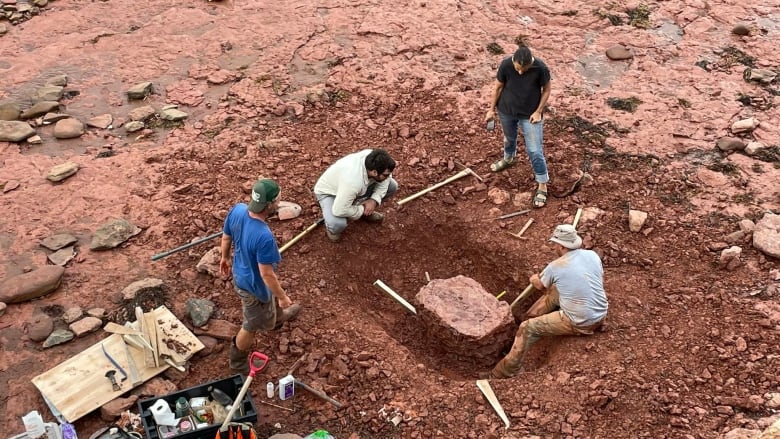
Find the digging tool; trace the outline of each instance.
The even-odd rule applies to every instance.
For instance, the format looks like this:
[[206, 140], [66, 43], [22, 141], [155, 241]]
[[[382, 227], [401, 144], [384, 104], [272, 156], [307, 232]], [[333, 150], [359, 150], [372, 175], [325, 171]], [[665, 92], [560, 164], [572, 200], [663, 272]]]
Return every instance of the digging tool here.
[[477, 386], [501, 419], [505, 425], [505, 429], [509, 430], [510, 423], [501, 405], [491, 387], [488, 380], [477, 380], [476, 383]]
[[128, 374], [115, 359], [109, 354], [105, 348], [105, 346], [102, 342], [101, 345], [102, 351], [106, 357], [111, 363], [113, 366], [117, 368], [122, 375], [123, 376], [121, 380], [123, 382], [128, 379]]
[[534, 286], [530, 283], [517, 298], [512, 302], [510, 306], [510, 310], [514, 309], [515, 307], [533, 293], [535, 290]]
[[333, 399], [323, 392], [319, 390], [315, 389], [296, 378], [294, 378], [295, 385], [300, 387], [308, 391], [323, 400], [330, 403], [335, 406], [337, 410], [342, 408], [343, 404]]
[[282, 253], [305, 236], [319, 225], [324, 223], [324, 218], [320, 218], [314, 223], [308, 227], [303, 231], [293, 238], [279, 249], [279, 252]]
[[509, 232], [508, 233], [512, 236], [519, 239], [527, 239], [522, 236], [524, 233], [530, 226], [534, 221], [533, 217], [528, 219], [528, 220], [521, 230], [516, 234]]
[[402, 205], [417, 198], [454, 181], [469, 175], [475, 176], [478, 180], [483, 181], [481, 177], [469, 168], [465, 168], [456, 174], [450, 177], [445, 180], [419, 192], [403, 199], [396, 204]]
[[374, 285], [381, 289], [390, 295], [407, 309], [414, 314], [417, 314], [415, 308], [402, 297], [385, 284], [380, 280], [376, 280], [373, 285]]
[[522, 210], [506, 214], [495, 218], [497, 220], [507, 219], [510, 218], [524, 214], [531, 212], [531, 209], [526, 209]]
[[[200, 244], [222, 236], [224, 232], [218, 232], [167, 251], [155, 255], [150, 258], [154, 261], [161, 259], [175, 253], [182, 251]], [[295, 218], [299, 216], [302, 210], [300, 205], [290, 202], [280, 200], [278, 212], [273, 216], [281, 220], [285, 220]]]
[[[234, 399], [235, 403], [233, 404], [224, 421], [217, 433], [215, 439], [228, 438], [228, 427], [235, 413], [243, 404], [243, 400], [249, 388], [252, 381], [256, 374], [264, 369], [268, 363], [268, 356], [256, 351], [250, 354], [249, 359], [250, 372], [249, 373], [246, 380], [240, 390], [238, 396]], [[257, 366], [256, 361], [262, 361], [261, 365]]]
[[119, 391], [122, 389], [121, 388], [117, 382], [115, 376], [116, 372], [117, 371], [112, 369], [107, 372], [106, 372], [105, 376], [109, 379], [112, 385], [112, 389], [115, 391]]

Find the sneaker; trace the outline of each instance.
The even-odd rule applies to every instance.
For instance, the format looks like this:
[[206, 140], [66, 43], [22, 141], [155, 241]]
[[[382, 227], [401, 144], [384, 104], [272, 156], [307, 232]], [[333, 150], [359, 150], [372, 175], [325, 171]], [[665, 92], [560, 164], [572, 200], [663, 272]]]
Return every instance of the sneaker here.
[[278, 315], [274, 329], [280, 329], [284, 322], [290, 321], [295, 319], [299, 313], [301, 309], [301, 305], [297, 304], [294, 304], [289, 307], [281, 310], [280, 314]]
[[365, 221], [373, 223], [382, 223], [384, 219], [384, 215], [378, 212], [374, 212], [370, 215], [362, 217]]
[[340, 233], [333, 233], [326, 229], [326, 233], [328, 238], [333, 242], [339, 242], [341, 237]]

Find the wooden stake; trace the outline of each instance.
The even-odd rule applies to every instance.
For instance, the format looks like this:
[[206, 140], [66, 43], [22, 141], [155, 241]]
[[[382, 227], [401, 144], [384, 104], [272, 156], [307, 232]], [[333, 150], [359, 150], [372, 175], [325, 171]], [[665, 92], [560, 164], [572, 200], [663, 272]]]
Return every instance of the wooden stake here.
[[494, 409], [505, 425], [505, 429], [509, 430], [510, 423], [501, 405], [491, 387], [488, 380], [477, 380], [476, 385], [487, 399], [493, 409]]
[[443, 181], [399, 201], [397, 204], [402, 205], [438, 188], [468, 175], [477, 175], [469, 168], [467, 168], [450, 177]]
[[395, 292], [389, 287], [380, 280], [375, 280], [374, 285], [381, 289], [393, 297], [397, 301], [414, 314], [417, 314], [415, 308], [410, 304], [402, 297]]
[[574, 218], [573, 224], [572, 224], [575, 229], [576, 229], [578, 223], [582, 214], [583, 209], [582, 208], [578, 208]]
[[534, 221], [534, 219], [533, 218], [529, 218], [525, 225], [523, 227], [517, 235], [517, 237], [522, 237], [522, 236], [524, 233], [530, 226]]

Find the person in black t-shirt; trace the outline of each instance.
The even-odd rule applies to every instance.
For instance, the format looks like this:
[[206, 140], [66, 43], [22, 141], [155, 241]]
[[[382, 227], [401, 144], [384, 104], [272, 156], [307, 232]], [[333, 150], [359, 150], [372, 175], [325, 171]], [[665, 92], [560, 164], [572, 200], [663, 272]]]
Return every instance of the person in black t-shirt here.
[[517, 146], [518, 127], [522, 128], [526, 151], [529, 157], [538, 186], [533, 197], [533, 207], [543, 207], [548, 200], [547, 185], [549, 178], [543, 147], [543, 112], [550, 94], [550, 73], [546, 64], [533, 56], [530, 49], [526, 47], [519, 47], [512, 57], [504, 58], [497, 71], [495, 87], [489, 109], [485, 117], [486, 122], [495, 119], [497, 109], [503, 132], [503, 158], [491, 164], [491, 171], [500, 172], [514, 165]]

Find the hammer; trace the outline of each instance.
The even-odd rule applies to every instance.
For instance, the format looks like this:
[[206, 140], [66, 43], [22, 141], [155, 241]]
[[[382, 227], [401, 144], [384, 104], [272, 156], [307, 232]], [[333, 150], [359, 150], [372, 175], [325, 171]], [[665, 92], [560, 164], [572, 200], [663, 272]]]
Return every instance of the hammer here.
[[461, 171], [445, 180], [414, 194], [399, 201], [398, 202], [399, 205], [402, 205], [432, 191], [468, 175], [473, 175], [481, 182], [484, 180], [480, 176], [468, 167], [465, 167], [461, 164], [456, 162], [456, 167], [463, 168]]

